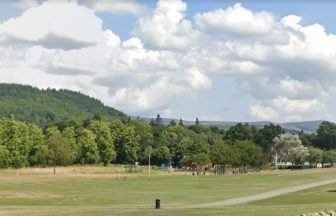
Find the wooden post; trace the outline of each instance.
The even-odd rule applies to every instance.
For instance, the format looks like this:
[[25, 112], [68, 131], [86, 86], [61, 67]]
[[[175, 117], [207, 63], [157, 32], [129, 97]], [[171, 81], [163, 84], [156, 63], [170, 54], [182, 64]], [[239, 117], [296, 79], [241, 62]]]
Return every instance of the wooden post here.
[[148, 173], [148, 177], [151, 178], [151, 172], [150, 174], [151, 168], [150, 161], [151, 163], [150, 159], [151, 157], [151, 153], [149, 151], [149, 160]]

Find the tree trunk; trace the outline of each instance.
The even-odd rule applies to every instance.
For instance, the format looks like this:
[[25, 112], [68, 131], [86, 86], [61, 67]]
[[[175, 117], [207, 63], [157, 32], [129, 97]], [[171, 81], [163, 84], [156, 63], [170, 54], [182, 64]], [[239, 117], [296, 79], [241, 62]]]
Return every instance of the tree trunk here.
[[56, 168], [54, 164], [53, 169], [53, 173], [56, 174]]

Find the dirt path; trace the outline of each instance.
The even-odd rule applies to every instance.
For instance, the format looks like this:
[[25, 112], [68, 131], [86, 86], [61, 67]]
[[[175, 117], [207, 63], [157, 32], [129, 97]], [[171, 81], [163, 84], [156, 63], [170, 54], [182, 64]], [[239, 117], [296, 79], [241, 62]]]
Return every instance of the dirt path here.
[[327, 180], [313, 183], [295, 186], [289, 187], [284, 188], [271, 191], [257, 194], [253, 195], [236, 198], [210, 203], [200, 204], [196, 204], [184, 206], [176, 207], [176, 209], [198, 208], [210, 208], [223, 207], [241, 204], [256, 201], [267, 199], [278, 196], [286, 194], [300, 191], [312, 188], [330, 184], [336, 183], [336, 179], [330, 179], [332, 180]]

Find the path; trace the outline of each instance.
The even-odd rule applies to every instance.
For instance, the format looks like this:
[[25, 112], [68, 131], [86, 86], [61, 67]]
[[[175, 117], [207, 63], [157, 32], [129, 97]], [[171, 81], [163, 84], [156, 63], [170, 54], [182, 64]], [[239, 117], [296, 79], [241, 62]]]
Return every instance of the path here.
[[223, 207], [236, 205], [250, 202], [262, 200], [286, 194], [296, 192], [321, 186], [336, 183], [336, 179], [332, 179], [330, 180], [320, 181], [318, 182], [301, 185], [289, 187], [284, 188], [271, 191], [257, 194], [253, 195], [236, 198], [210, 203], [200, 204], [196, 204], [184, 206], [174, 207], [176, 209], [197, 208], [210, 208]]

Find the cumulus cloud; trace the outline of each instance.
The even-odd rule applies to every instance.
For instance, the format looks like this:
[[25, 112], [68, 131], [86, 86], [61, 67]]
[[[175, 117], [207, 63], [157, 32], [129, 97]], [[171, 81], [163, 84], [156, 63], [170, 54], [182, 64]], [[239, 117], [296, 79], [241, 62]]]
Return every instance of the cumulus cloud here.
[[76, 49], [98, 43], [102, 41], [102, 21], [97, 17], [95, 15], [93, 11], [79, 5], [75, 2], [59, 1], [45, 1], [40, 6], [30, 8], [23, 13], [20, 17], [9, 19], [0, 25], [0, 43], [5, 44], [12, 44], [40, 45], [47, 48]]
[[157, 2], [157, 6], [153, 13], [152, 13], [139, 19], [134, 34], [142, 39], [147, 46], [154, 49], [184, 49], [192, 45], [199, 36], [199, 32], [193, 29], [192, 23], [188, 20], [184, 18], [185, 14], [184, 14], [187, 9], [187, 4], [180, 0], [161, 0]]
[[317, 99], [307, 100], [300, 100], [290, 99], [282, 97], [279, 97], [273, 100], [273, 106], [277, 108], [279, 110], [281, 110], [287, 113], [309, 113], [322, 110], [324, 108], [324, 104], [321, 104]]
[[259, 104], [258, 104], [250, 107], [250, 112], [252, 116], [260, 120], [274, 121], [275, 120], [279, 117], [279, 115], [275, 110], [270, 107], [263, 106]]
[[206, 89], [210, 87], [212, 83], [212, 80], [207, 77], [201, 72], [196, 68], [192, 68], [187, 71], [187, 81], [192, 88], [196, 90], [202, 89]]
[[[276, 15], [266, 11], [252, 11], [239, 4], [196, 14], [193, 19], [186, 18], [187, 4], [181, 0], [160, 0], [152, 11], [141, 12], [143, 7], [134, 1], [119, 1], [107, 1], [45, 1], [38, 5], [31, 6], [19, 16], [0, 23], [0, 64], [1, 82], [16, 82], [45, 87], [69, 88], [81, 91], [101, 99], [106, 103], [127, 112], [140, 114], [157, 111], [172, 110], [170, 104], [175, 101], [184, 100], [194, 100], [201, 91], [212, 88], [217, 78], [233, 80], [242, 93], [250, 95], [254, 105], [250, 107], [250, 113], [253, 118], [264, 120], [272, 120], [287, 119], [298, 120], [312, 113], [324, 112], [330, 90], [336, 83], [336, 34], [327, 33], [321, 24], [302, 25], [300, 16], [290, 15], [278, 19]], [[126, 12], [139, 16], [130, 38], [123, 40], [111, 29], [102, 29], [102, 20], [97, 16], [96, 11]]]
[[245, 36], [250, 37], [256, 35], [264, 35], [269, 33], [276, 23], [272, 14], [264, 11], [255, 13], [243, 7], [240, 3], [236, 3], [233, 7], [230, 7], [226, 9], [217, 9], [213, 11], [209, 12], [200, 13], [195, 16], [195, 23], [197, 27], [205, 31], [211, 32], [215, 32], [219, 33], [223, 35], [241, 36]]

